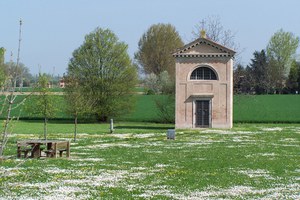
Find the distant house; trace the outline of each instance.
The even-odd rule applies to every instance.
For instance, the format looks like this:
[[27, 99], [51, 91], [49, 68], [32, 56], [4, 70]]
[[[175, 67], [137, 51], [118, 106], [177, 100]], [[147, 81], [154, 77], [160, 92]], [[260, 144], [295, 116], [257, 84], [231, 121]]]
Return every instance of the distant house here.
[[52, 88], [52, 83], [50, 82], [47, 83], [47, 88]]
[[183, 47], [173, 54], [176, 60], [176, 105], [175, 124], [176, 128], [231, 128], [233, 121], [233, 57], [236, 52], [209, 39], [207, 39], [204, 32], [201, 37]]
[[59, 84], [60, 89], [61, 88], [65, 88], [65, 83], [64, 79], [60, 79]]

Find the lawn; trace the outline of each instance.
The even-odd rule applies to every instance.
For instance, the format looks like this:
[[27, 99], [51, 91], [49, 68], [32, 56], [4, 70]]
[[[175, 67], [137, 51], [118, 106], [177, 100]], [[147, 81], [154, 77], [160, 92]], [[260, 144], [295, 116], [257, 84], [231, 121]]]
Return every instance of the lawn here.
[[159, 112], [156, 106], [155, 101], [156, 100], [160, 100], [168, 97], [164, 95], [137, 95], [135, 96], [136, 100], [135, 106], [132, 112], [118, 118], [118, 120], [124, 121], [141, 122], [160, 122], [161, 120], [158, 114]]
[[[300, 123], [300, 95], [236, 95], [234, 98], [234, 122], [247, 123]], [[136, 100], [133, 111], [130, 113], [116, 117], [114, 118], [118, 121], [145, 122], [159, 122], [163, 120], [159, 118], [158, 111], [155, 104], [155, 100], [166, 98], [164, 95], [135, 95]], [[16, 117], [20, 116], [21, 119], [37, 119], [41, 117], [31, 115], [28, 110], [26, 110], [27, 105], [31, 104], [35, 104], [35, 97], [27, 99], [23, 107], [21, 106], [14, 110], [13, 108], [12, 115]], [[57, 108], [54, 118], [62, 120], [65, 119], [72, 119], [72, 117], [66, 113], [65, 107], [67, 106], [63, 96], [59, 95], [54, 97], [56, 102]], [[24, 96], [19, 95], [16, 101], [20, 102]], [[0, 116], [0, 117], [4, 118], [4, 115]]]
[[300, 95], [239, 95], [234, 97], [234, 122], [271, 123], [300, 123]]
[[[135, 95], [135, 99], [134, 104], [135, 102], [134, 108], [131, 113], [127, 113], [127, 114], [116, 117], [116, 120], [120, 121], [143, 122], [158, 122], [161, 120], [158, 116], [158, 111], [155, 104], [155, 100], [167, 98], [163, 95]], [[30, 113], [29, 107], [28, 105], [34, 105], [38, 96], [32, 95], [26, 99], [23, 106], [20, 106], [12, 110], [12, 115], [15, 118], [19, 117], [26, 120], [29, 119], [44, 119], [40, 116], [36, 116]], [[65, 98], [61, 95], [52, 95], [54, 103], [55, 101], [56, 109], [53, 118], [59, 120], [69, 120], [73, 117], [67, 113], [65, 108], [67, 108]], [[20, 95], [16, 98], [14, 106], [15, 106], [25, 98], [25, 95]], [[0, 117], [4, 118], [5, 111]], [[7, 107], [3, 110], [7, 110]]]
[[[16, 140], [41, 137], [41, 124], [37, 122], [24, 122], [20, 121], [15, 123], [5, 155], [10, 158], [0, 163], [0, 199], [300, 199], [300, 157], [299, 153], [300, 137], [300, 124], [236, 124], [234, 128], [230, 130], [209, 129], [195, 130], [176, 130], [176, 140], [166, 140], [166, 130], [174, 127], [168, 124], [140, 123], [115, 123], [116, 130], [114, 134], [109, 134], [109, 124], [80, 124], [79, 129], [78, 140], [71, 143], [71, 158], [45, 159], [16, 159]], [[72, 124], [49, 124], [49, 138], [72, 140]]]
[[[234, 122], [239, 123], [300, 123], [300, 95], [234, 95]], [[132, 113], [130, 113], [127, 115], [119, 117], [119, 120], [126, 121], [131, 121], [135, 122], [146, 121], [157, 122], [161, 121], [158, 115], [158, 111], [155, 105], [155, 100], [161, 98], [166, 98], [166, 96], [160, 95], [136, 95], [136, 103], [135, 108]]]

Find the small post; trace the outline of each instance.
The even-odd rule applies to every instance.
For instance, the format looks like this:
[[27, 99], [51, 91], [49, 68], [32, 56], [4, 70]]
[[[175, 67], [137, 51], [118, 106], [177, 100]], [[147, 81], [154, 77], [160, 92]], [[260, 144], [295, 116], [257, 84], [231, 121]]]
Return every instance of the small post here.
[[167, 132], [167, 139], [170, 139], [175, 140], [175, 129], [168, 129]]
[[113, 133], [114, 132], [113, 119], [111, 119], [110, 122], [110, 133]]
[[66, 154], [68, 155], [66, 155], [69, 159], [70, 155], [70, 141], [67, 141], [67, 150]]

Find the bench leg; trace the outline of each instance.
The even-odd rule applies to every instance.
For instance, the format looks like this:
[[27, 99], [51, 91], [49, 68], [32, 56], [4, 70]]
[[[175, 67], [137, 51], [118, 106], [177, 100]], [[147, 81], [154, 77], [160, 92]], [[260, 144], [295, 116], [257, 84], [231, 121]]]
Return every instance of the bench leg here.
[[66, 156], [67, 157], [69, 158], [70, 156], [70, 142], [68, 141], [67, 143]]
[[21, 158], [21, 151], [19, 149], [17, 152], [17, 158]]
[[24, 158], [27, 158], [28, 152], [26, 149], [24, 152]]
[[48, 150], [43, 152], [47, 153], [46, 154], [46, 157], [54, 157], [54, 151], [52, 150]]

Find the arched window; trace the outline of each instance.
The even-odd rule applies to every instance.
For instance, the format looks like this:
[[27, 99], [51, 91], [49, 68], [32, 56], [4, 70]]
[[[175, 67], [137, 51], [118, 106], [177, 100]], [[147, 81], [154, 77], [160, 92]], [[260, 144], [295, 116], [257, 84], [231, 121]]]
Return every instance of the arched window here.
[[214, 71], [208, 67], [199, 67], [193, 71], [190, 77], [191, 80], [217, 80], [217, 77]]

